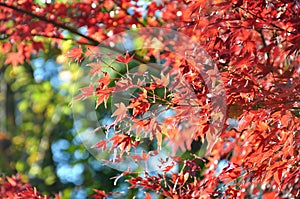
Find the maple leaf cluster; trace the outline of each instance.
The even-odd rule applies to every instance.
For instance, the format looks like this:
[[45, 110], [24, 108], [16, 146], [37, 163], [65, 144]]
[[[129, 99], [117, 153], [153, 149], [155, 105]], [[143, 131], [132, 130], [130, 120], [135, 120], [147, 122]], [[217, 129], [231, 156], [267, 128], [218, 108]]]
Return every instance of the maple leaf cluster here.
[[[217, 2], [211, 1], [189, 1], [187, 10], [183, 12], [191, 15], [186, 15], [188, 22], [182, 27], [181, 31], [197, 39], [216, 62], [225, 86], [227, 97], [228, 112], [226, 118], [237, 120], [237, 125], [232, 126], [227, 122], [223, 130], [212, 149], [204, 165], [205, 171], [199, 171], [200, 177], [182, 172], [169, 174], [169, 170], [155, 176], [147, 174], [128, 180], [132, 187], [140, 187], [155, 192], [171, 198], [204, 198], [217, 197], [244, 198], [249, 195], [266, 198], [278, 197], [279, 198], [299, 197], [299, 188], [298, 184], [300, 171], [299, 166], [299, 118], [298, 114], [300, 94], [298, 43], [295, 42], [299, 36], [299, 25], [295, 22], [299, 20], [299, 5], [293, 1], [289, 2], [274, 1], [270, 2], [260, 1], [256, 2], [240, 1]], [[196, 130], [192, 132], [201, 132], [194, 137], [186, 128], [181, 133], [166, 127], [180, 116], [180, 111], [168, 119], [160, 126], [156, 121], [150, 125], [156, 130], [152, 134], [161, 136], [167, 140], [171, 138], [177, 139], [177, 148], [190, 149], [191, 142], [183, 135], [187, 135], [191, 141], [206, 134], [206, 139], [209, 139], [205, 125], [201, 130]], [[203, 107], [211, 105], [205, 101], [201, 101], [208, 93], [207, 89], [190, 62], [182, 62], [176, 67], [176, 57], [168, 53], [165, 58], [177, 69], [181, 69], [180, 73], [192, 87], [197, 103]], [[147, 112], [151, 103], [146, 99], [151, 90], [159, 88], [158, 84], [154, 81], [143, 94], [145, 96], [136, 98], [127, 108], [136, 107], [133, 116]], [[163, 98], [174, 107], [182, 98], [173, 93], [169, 99]], [[191, 123], [197, 114], [206, 114], [202, 112], [191, 112], [185, 115]], [[119, 119], [126, 117], [125, 105], [122, 103], [122, 111], [117, 108]], [[222, 161], [226, 165], [217, 173]], [[138, 117], [134, 119], [134, 126], [138, 125]], [[202, 108], [209, 114], [209, 108]], [[151, 123], [139, 123], [145, 126]], [[179, 161], [175, 164], [183, 165]], [[188, 184], [190, 178], [193, 182]], [[201, 124], [200, 120], [196, 121]]]
[[[33, 188], [30, 184], [22, 182], [20, 173], [15, 176], [12, 176], [0, 177], [0, 194], [1, 198], [6, 199], [18, 199], [22, 198], [33, 199], [48, 199], [51, 198], [43, 194], [43, 196], [38, 192], [36, 188]], [[56, 193], [55, 198], [58, 199], [60, 198], [60, 195]]]
[[[38, 4], [31, 0], [17, 1], [9, 0], [4, 2], [0, 2], [0, 16], [1, 24], [0, 28], [1, 38], [5, 41], [1, 42], [0, 52], [8, 55], [4, 64], [11, 64], [15, 66], [23, 64], [24, 59], [30, 59], [30, 55], [38, 52], [47, 48], [42, 41], [46, 38], [51, 38], [53, 45], [60, 45], [63, 40], [73, 39], [73, 37], [66, 37], [63, 33], [63, 31], [76, 36], [75, 43], [91, 46], [96, 46], [111, 35], [123, 32], [134, 25], [138, 27], [149, 26], [158, 26], [168, 19], [158, 20], [155, 11], [162, 11], [164, 5], [152, 2], [148, 5], [147, 14], [147, 18], [143, 18], [144, 11], [136, 1], [131, 2], [126, 0], [117, 1], [115, 0], [95, 1], [89, 0], [82, 2], [75, 2], [67, 3], [61, 2]], [[81, 50], [76, 48], [66, 55], [80, 61]], [[86, 35], [77, 30], [81, 28], [86, 28]]]
[[[101, 150], [118, 151], [118, 162], [127, 154], [130, 159], [145, 161], [166, 147], [165, 143], [171, 144], [174, 155], [178, 150], [191, 151], [193, 141], [207, 141], [208, 147], [204, 159], [192, 153], [192, 159], [183, 160], [179, 157], [172, 157], [172, 164], [161, 167], [155, 176], [144, 171], [137, 176], [127, 171], [122, 174], [131, 186], [146, 189], [145, 198], [150, 198], [150, 192], [172, 198], [246, 198], [250, 197], [265, 198], [298, 198], [300, 194], [299, 180], [300, 144], [299, 110], [300, 104], [300, 64], [299, 51], [300, 45], [299, 2], [292, 0], [251, 1], [243, 0], [231, 0], [225, 1], [213, 0], [154, 1], [147, 4], [146, 17], [136, 1], [113, 1], [74, 3], [67, 7], [64, 3], [54, 3], [43, 7], [27, 0], [20, 2], [9, 1], [0, 4], [1, 8], [0, 19], [7, 23], [0, 27], [0, 32], [9, 39], [0, 46], [0, 52], [8, 55], [5, 64], [19, 65], [32, 54], [37, 52], [44, 47], [36, 37], [51, 37], [58, 45], [64, 37], [62, 29], [80, 37], [75, 41], [82, 45], [95, 46], [108, 37], [134, 27], [162, 27], [172, 29], [189, 36], [191, 41], [199, 42], [217, 66], [205, 71], [205, 64], [195, 65], [195, 60], [205, 63], [206, 58], [192, 47], [188, 46], [193, 54], [181, 59], [175, 52], [182, 53], [189, 42], [185, 41], [176, 46], [171, 42], [162, 41], [165, 50], [148, 49], [144, 52], [126, 52], [122, 55], [114, 56], [109, 54], [103, 55], [95, 62], [89, 63], [91, 77], [99, 77], [97, 81], [82, 89], [80, 95], [75, 99], [82, 100], [93, 96], [96, 100], [96, 108], [103, 104], [107, 106], [109, 99], [118, 98], [122, 100], [111, 105], [115, 108], [112, 114], [115, 122], [103, 128], [114, 130], [114, 134], [106, 140], [101, 140], [93, 147]], [[130, 64], [136, 60], [150, 60], [150, 58], [164, 60], [163, 66], [168, 68], [153, 76], [143, 72], [130, 72]], [[91, 55], [90, 51], [85, 51], [81, 48], [74, 48], [66, 55], [78, 62]], [[223, 113], [221, 104], [211, 102], [213, 95], [222, 91], [226, 93], [226, 97], [214, 97], [219, 101], [224, 100], [227, 107], [227, 114], [211, 114], [215, 111]], [[134, 150], [148, 140], [157, 144], [154, 151], [143, 150], [138, 156]], [[96, 189], [94, 197], [105, 198], [109, 194]], [[117, 64], [126, 67], [127, 74], [122, 73], [112, 66]], [[119, 77], [112, 77], [102, 68], [111, 68]], [[86, 36], [76, 30], [82, 27], [88, 28]], [[110, 63], [101, 62], [103, 57], [114, 61]], [[206, 83], [214, 85], [216, 90], [211, 91]], [[177, 166], [181, 169], [178, 173], [171, 169]], [[168, 117], [163, 116], [168, 110], [172, 113]], [[218, 72], [224, 86], [220, 86]], [[150, 37], [152, 33], [144, 33], [145, 37]], [[197, 69], [204, 69], [205, 75]], [[226, 123], [222, 124], [224, 116]], [[162, 120], [157, 119], [161, 114]], [[161, 166], [165, 163], [162, 159]]]

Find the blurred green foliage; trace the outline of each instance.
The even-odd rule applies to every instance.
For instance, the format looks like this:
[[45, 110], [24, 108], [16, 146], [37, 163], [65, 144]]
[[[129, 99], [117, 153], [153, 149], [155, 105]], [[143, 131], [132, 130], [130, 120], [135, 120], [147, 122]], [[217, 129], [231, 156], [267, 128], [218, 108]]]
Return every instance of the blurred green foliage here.
[[[102, 189], [108, 191], [113, 191], [114, 187], [113, 182], [110, 178], [118, 175], [118, 172], [112, 169], [103, 167], [90, 155], [85, 147], [81, 143], [76, 131], [73, 126], [73, 111], [82, 111], [83, 107], [76, 107], [72, 110], [70, 104], [74, 90], [76, 90], [78, 85], [72, 83], [76, 77], [80, 66], [75, 63], [71, 63], [63, 54], [67, 52], [74, 43], [70, 40], [63, 41], [59, 48], [51, 43], [50, 39], [44, 39], [43, 44], [46, 50], [40, 51], [37, 55], [32, 55], [30, 63], [26, 62], [22, 65], [14, 68], [10, 65], [1, 65], [1, 106], [2, 114], [5, 115], [1, 118], [0, 131], [0, 138], [1, 142], [0, 153], [0, 173], [7, 175], [11, 175], [19, 172], [23, 174], [24, 181], [28, 181], [40, 191], [46, 194], [53, 194], [59, 192], [63, 198], [83, 198], [92, 193], [92, 188]], [[4, 63], [5, 55], [0, 54], [0, 62]]]

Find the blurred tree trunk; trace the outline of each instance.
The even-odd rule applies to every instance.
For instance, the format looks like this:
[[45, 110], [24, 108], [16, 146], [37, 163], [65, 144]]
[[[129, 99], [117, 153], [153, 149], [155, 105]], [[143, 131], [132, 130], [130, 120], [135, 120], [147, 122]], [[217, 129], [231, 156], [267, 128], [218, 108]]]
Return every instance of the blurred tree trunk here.
[[5, 102], [6, 107], [6, 111], [7, 127], [7, 131], [12, 133], [13, 129], [15, 129], [16, 124], [15, 121], [15, 104], [14, 93], [11, 88], [11, 84], [9, 83], [7, 83], [6, 92], [6, 104]]
[[12, 130], [15, 125], [15, 113], [14, 94], [9, 83], [5, 81], [4, 74], [5, 66], [2, 66], [1, 70], [0, 71], [0, 79], [1, 77], [0, 84], [0, 119], [1, 117], [0, 126], [0, 152], [1, 154], [0, 159], [0, 163], [2, 167], [3, 171], [0, 171], [0, 172], [11, 173], [9, 155], [9, 151], [8, 151], [11, 144], [11, 140], [10, 139]]
[[0, 76], [0, 119], [0, 132], [2, 133], [6, 132], [6, 107], [5, 109], [6, 103], [6, 83], [4, 79], [4, 76], [1, 69]]

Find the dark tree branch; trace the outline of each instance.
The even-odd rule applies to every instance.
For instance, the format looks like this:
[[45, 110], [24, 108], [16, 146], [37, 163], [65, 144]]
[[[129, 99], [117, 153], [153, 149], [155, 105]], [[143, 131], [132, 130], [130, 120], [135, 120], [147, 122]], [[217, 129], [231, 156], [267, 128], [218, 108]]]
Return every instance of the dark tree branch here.
[[[64, 24], [57, 22], [53, 20], [47, 19], [46, 17], [37, 15], [31, 12], [11, 5], [7, 5], [6, 3], [0, 2], [0, 6], [4, 7], [9, 8], [15, 11], [32, 17], [53, 25], [59, 28], [61, 28], [70, 32], [74, 34], [82, 37], [86, 39], [91, 43], [83, 43], [76, 41], [77, 43], [85, 45], [89, 45], [96, 46], [108, 49], [112, 51], [120, 54], [124, 54], [124, 51], [121, 50], [117, 48], [108, 46], [103, 44], [96, 40], [79, 32], [75, 29]], [[134, 55], [134, 60], [141, 63], [146, 64], [156, 69], [161, 70], [161, 67], [155, 63], [148, 63], [142, 58], [136, 55]], [[57, 37], [57, 39], [65, 40], [65, 38]], [[140, 21], [139, 24], [143, 25]]]
[[78, 44], [82, 45], [86, 45], [95, 46], [89, 43], [79, 41], [72, 38], [68, 38], [52, 35], [52, 36], [41, 34], [32, 34], [32, 36], [42, 37], [46, 38], [55, 39], [67, 41], [67, 40], [71, 40], [77, 43]]

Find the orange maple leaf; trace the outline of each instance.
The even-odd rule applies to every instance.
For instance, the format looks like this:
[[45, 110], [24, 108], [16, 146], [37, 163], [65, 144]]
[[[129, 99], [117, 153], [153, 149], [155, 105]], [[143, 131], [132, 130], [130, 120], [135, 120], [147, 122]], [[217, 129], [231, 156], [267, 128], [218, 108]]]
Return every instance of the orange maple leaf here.
[[115, 119], [115, 123], [117, 123], [123, 119], [127, 116], [127, 108], [124, 103], [120, 102], [122, 103], [118, 103], [114, 105], [117, 107], [117, 108], [113, 114], [112, 113], [112, 117], [117, 116], [116, 121]]
[[87, 87], [81, 88], [80, 90], [82, 94], [78, 95], [74, 100], [78, 100], [85, 99], [88, 97], [91, 97], [89, 96], [93, 95], [94, 91], [94, 87], [93, 84], [91, 84]]
[[109, 97], [111, 93], [114, 89], [115, 88], [108, 88], [106, 89], [100, 90], [96, 92], [96, 96], [98, 97], [96, 105], [96, 110], [98, 107], [98, 106], [104, 102], [105, 109], [107, 106], [107, 102]]
[[5, 64], [9, 64], [11, 63], [15, 68], [19, 63], [23, 64], [24, 62], [25, 57], [24, 56], [23, 54], [16, 52], [10, 52], [12, 53], [8, 53], [7, 56], [5, 63]]

